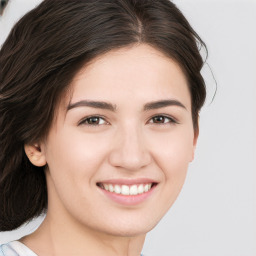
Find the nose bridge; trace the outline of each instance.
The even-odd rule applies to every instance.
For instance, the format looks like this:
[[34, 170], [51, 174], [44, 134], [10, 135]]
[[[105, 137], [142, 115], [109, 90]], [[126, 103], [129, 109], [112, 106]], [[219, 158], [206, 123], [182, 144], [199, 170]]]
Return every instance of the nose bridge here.
[[138, 156], [142, 153], [144, 146], [144, 141], [142, 137], [143, 137], [141, 130], [137, 127], [131, 126], [124, 128], [124, 131], [122, 135], [123, 142], [121, 146], [125, 153], [131, 155], [137, 156], [138, 159]]
[[128, 170], [137, 170], [149, 164], [151, 160], [150, 154], [146, 145], [145, 136], [144, 136], [142, 128], [131, 123], [127, 124], [127, 123], [119, 128], [117, 132], [113, 149], [110, 155], [110, 160], [112, 165], [116, 166], [121, 167]]

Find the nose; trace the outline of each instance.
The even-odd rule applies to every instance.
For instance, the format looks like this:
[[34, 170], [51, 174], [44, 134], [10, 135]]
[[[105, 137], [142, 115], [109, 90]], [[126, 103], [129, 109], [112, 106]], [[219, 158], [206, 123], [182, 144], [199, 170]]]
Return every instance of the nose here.
[[113, 147], [109, 155], [109, 161], [112, 166], [119, 167], [126, 170], [130, 171], [134, 171], [139, 170], [144, 167], [145, 167], [151, 163], [151, 155], [146, 145], [142, 130], [131, 126], [127, 126], [122, 129], [118, 131], [114, 139], [113, 143]]

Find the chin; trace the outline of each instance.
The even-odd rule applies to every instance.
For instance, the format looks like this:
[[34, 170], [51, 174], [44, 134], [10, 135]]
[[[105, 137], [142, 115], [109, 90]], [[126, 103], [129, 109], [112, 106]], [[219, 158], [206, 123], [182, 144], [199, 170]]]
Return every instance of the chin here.
[[152, 219], [147, 221], [141, 221], [123, 220], [117, 220], [115, 224], [115, 225], [108, 226], [104, 232], [110, 235], [122, 237], [133, 237], [138, 236], [145, 235], [150, 231], [158, 224], [159, 220], [153, 222]]

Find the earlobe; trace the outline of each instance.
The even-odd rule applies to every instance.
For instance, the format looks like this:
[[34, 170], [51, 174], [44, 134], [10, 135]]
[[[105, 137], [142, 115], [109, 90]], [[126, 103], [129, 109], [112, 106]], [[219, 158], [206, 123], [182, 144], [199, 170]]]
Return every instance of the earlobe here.
[[44, 152], [42, 151], [40, 145], [36, 143], [34, 144], [25, 144], [24, 147], [25, 152], [28, 158], [33, 165], [40, 167], [41, 167], [47, 164]]

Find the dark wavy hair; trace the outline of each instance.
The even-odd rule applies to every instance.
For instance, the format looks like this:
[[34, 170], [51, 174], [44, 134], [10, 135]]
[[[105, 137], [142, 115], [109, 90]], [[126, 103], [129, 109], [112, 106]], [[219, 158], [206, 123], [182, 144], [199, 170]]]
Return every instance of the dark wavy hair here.
[[192, 116], [195, 133], [198, 133], [198, 115], [206, 96], [205, 84], [200, 72], [203, 62], [199, 49], [206, 46], [176, 6], [168, 0], [45, 0], [37, 7], [28, 13], [15, 25], [1, 49], [0, 54], [0, 231], [12, 230], [47, 211], [47, 192], [44, 168], [33, 166], [28, 159], [24, 151], [24, 144], [36, 142], [47, 135], [52, 122], [56, 106], [63, 97], [73, 78], [82, 67], [95, 58], [111, 50], [142, 43], [150, 45], [178, 63], [187, 78], [192, 101]]

